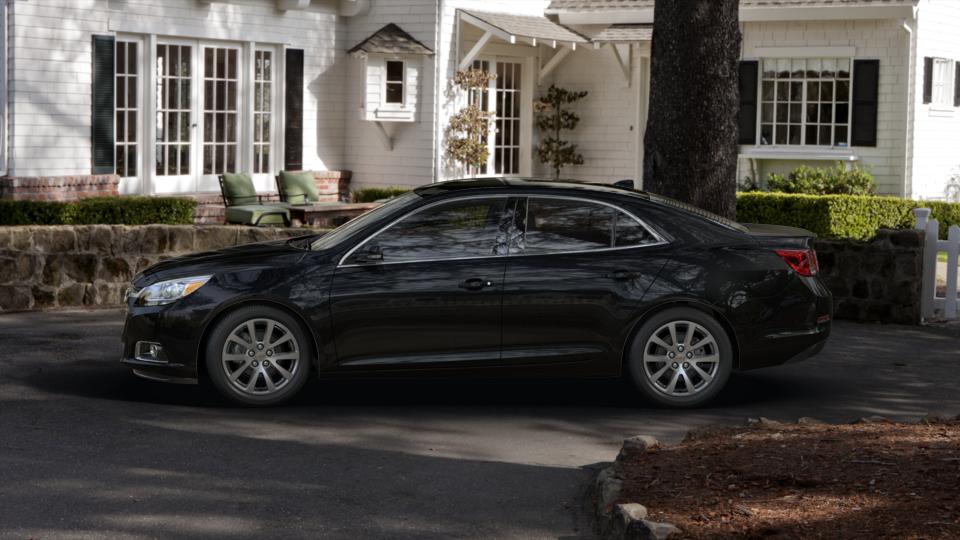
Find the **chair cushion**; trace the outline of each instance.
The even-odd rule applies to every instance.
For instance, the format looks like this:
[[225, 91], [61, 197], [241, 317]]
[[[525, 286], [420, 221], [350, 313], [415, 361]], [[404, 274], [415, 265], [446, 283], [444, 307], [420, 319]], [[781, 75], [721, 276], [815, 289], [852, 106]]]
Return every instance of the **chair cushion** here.
[[223, 187], [226, 204], [230, 206], [252, 204], [258, 203], [258, 197], [255, 187], [249, 174], [245, 173], [223, 173]]
[[289, 218], [289, 212], [285, 209], [278, 206], [264, 205], [238, 205], [225, 208], [225, 219], [227, 223], [231, 223], [251, 225], [285, 225]]
[[316, 187], [314, 176], [311, 172], [294, 172], [282, 171], [279, 175], [279, 182], [282, 198], [287, 202], [298, 204], [314, 202], [319, 201], [319, 194]]

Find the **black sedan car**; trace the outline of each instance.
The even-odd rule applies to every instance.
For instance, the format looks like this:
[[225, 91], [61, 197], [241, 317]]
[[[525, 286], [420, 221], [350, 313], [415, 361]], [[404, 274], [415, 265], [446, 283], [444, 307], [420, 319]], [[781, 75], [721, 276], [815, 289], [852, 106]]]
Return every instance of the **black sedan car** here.
[[804, 359], [822, 350], [830, 330], [832, 297], [820, 279], [811, 233], [800, 229], [763, 225], [742, 225], [654, 194], [614, 186], [512, 179], [480, 179], [432, 184], [396, 198], [326, 234], [235, 247], [162, 261], [137, 276], [128, 294], [123, 360], [139, 376], [162, 381], [192, 383], [207, 377], [226, 397], [246, 405], [273, 405], [293, 397], [311, 376], [443, 372], [460, 375], [629, 377], [644, 396], [660, 404], [679, 407], [700, 405], [719, 394], [732, 370], [754, 369]]

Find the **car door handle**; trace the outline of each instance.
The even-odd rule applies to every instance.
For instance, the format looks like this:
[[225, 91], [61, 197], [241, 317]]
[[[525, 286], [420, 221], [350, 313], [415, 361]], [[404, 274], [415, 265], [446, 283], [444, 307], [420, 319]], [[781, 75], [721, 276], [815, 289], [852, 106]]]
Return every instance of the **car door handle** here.
[[618, 270], [613, 272], [606, 275], [609, 278], [618, 281], [624, 281], [633, 279], [638, 277], [639, 273], [622, 270]]
[[494, 284], [492, 282], [484, 279], [476, 278], [470, 278], [460, 283], [459, 287], [464, 289], [473, 291], [482, 290], [483, 288], [492, 286]]

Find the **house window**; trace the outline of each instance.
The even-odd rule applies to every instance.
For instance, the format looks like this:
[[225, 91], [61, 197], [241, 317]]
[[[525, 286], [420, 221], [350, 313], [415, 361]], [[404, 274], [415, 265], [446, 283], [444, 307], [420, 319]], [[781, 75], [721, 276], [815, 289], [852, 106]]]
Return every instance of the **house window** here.
[[273, 67], [273, 51], [257, 50], [255, 54], [254, 83], [254, 138], [253, 142], [254, 162], [254, 173], [259, 174], [270, 173], [272, 169], [270, 158], [272, 119]]
[[204, 90], [203, 131], [204, 135], [203, 150], [203, 174], [210, 175], [237, 171], [237, 152], [239, 141], [238, 116], [238, 88], [239, 84], [238, 49], [224, 47], [204, 47]]
[[849, 142], [850, 102], [850, 59], [825, 58], [821, 59], [764, 59], [761, 87], [760, 145], [798, 145], [847, 147]]
[[138, 88], [139, 74], [138, 69], [139, 49], [137, 41], [116, 41], [115, 65], [115, 156], [116, 174], [122, 177], [138, 177], [138, 125], [139, 95]]
[[158, 44], [156, 55], [156, 175], [161, 176], [177, 176], [190, 174], [191, 120], [192, 47], [187, 45]]
[[939, 58], [933, 58], [933, 67], [932, 103], [944, 107], [952, 107], [954, 104], [954, 60]]
[[385, 102], [389, 104], [403, 104], [404, 100], [404, 61], [387, 60], [386, 63], [386, 83]]

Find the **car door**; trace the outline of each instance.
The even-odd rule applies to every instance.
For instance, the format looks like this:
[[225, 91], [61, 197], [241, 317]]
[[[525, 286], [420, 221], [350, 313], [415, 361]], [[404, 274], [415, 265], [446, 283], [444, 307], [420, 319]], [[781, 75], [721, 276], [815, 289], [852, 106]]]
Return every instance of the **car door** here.
[[508, 231], [515, 228], [513, 201], [507, 197], [486, 196], [452, 199], [421, 207], [368, 238], [346, 255], [336, 270], [331, 291], [331, 312], [338, 360], [341, 367], [351, 369], [406, 369], [420, 367], [497, 366], [500, 356], [501, 310], [503, 276], [506, 262]]
[[519, 240], [512, 244], [504, 280], [502, 358], [505, 366], [551, 363], [586, 364], [575, 368], [593, 372], [614, 373], [619, 367], [619, 357], [627, 330], [635, 319], [644, 294], [668, 259], [668, 249], [662, 237], [629, 212], [603, 202], [571, 197], [532, 196], [517, 205]]

